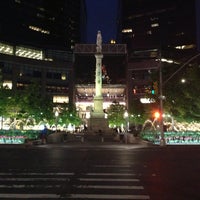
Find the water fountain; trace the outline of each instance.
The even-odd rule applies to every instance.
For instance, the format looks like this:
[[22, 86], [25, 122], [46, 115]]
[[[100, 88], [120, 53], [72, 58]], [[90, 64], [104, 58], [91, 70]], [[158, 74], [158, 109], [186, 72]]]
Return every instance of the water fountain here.
[[[163, 123], [165, 128], [164, 133], [164, 134], [167, 144], [194, 144], [200, 144], [200, 123], [198, 122], [189, 122], [191, 123], [185, 122], [178, 122], [175, 120], [169, 115], [165, 116], [163, 116]], [[149, 119], [147, 119], [144, 123], [143, 125], [141, 134], [143, 138], [153, 142], [154, 144], [159, 143], [160, 133], [157, 119], [153, 121]]]

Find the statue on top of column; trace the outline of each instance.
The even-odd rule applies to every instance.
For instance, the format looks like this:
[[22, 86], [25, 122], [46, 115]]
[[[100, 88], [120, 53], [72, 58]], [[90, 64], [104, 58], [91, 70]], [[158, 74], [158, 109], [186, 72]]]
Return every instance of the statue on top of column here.
[[102, 51], [102, 40], [101, 31], [98, 31], [97, 35], [96, 46], [97, 44], [96, 49], [97, 53], [101, 53]]

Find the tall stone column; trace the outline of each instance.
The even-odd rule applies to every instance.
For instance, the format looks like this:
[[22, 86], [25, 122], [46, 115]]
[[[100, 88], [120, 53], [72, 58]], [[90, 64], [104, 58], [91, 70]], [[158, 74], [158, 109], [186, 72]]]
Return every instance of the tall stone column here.
[[99, 30], [97, 34], [96, 49], [95, 57], [96, 59], [96, 63], [95, 82], [95, 94], [93, 102], [94, 102], [94, 109], [92, 113], [91, 114], [90, 122], [89, 127], [90, 125], [90, 130], [95, 131], [100, 131], [100, 130], [104, 132], [107, 130], [108, 130], [108, 124], [106, 119], [105, 118], [105, 114], [103, 111], [103, 105], [102, 86], [102, 61], [103, 57], [102, 50], [102, 38], [101, 33]]
[[95, 85], [95, 89], [94, 106], [94, 111], [93, 115], [102, 116], [103, 118], [104, 114], [103, 109], [103, 104], [102, 87], [102, 61], [103, 55], [100, 53], [96, 54], [95, 53], [96, 62]]

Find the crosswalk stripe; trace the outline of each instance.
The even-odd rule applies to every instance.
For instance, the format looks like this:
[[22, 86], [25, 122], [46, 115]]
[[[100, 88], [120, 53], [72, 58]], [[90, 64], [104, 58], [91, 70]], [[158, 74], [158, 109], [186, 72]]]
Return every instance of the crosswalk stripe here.
[[102, 194], [72, 194], [67, 198], [70, 199], [76, 198], [83, 199], [116, 199], [114, 200], [118, 199], [122, 199], [120, 200], [125, 199], [123, 200], [127, 199], [131, 199], [134, 200], [132, 199], [143, 200], [147, 200], [151, 198], [147, 195], [118, 195]]
[[106, 186], [102, 185], [79, 185], [74, 187], [78, 188], [82, 188], [87, 189], [87, 188], [102, 189], [128, 189], [141, 190], [145, 188], [142, 186], [123, 186], [125, 185], [121, 186], [115, 185], [116, 186], [112, 185], [113, 186], [109, 185], [104, 185]]
[[130, 165], [94, 165], [94, 167], [108, 168], [122, 168], [123, 167], [128, 168], [132, 166]]
[[[151, 198], [147, 195], [118, 195], [100, 194], [69, 194], [68, 196], [67, 194], [67, 199], [72, 199], [76, 198], [83, 199], [118, 199], [125, 200], [130, 199], [135, 200], [133, 199], [140, 200], [147, 200]], [[18, 198], [22, 199], [33, 198], [37, 199], [46, 198], [52, 199], [55, 198], [60, 198], [60, 195], [54, 194], [12, 194], [2, 193], [4, 194], [0, 194], [0, 198]]]
[[[145, 188], [142, 186], [119, 186], [115, 185], [114, 187], [114, 185], [110, 186], [111, 185], [104, 185], [106, 186], [102, 185], [76, 185], [73, 187], [84, 189], [90, 189], [88, 188], [93, 189], [128, 189], [141, 190]], [[51, 184], [45, 185], [38, 184], [32, 185], [34, 184], [26, 185], [22, 184], [16, 185], [17, 184], [13, 185], [0, 185], [0, 188], [5, 188], [3, 189], [10, 188], [15, 189], [19, 188], [23, 189], [21, 188], [58, 188], [61, 186], [59, 185], [49, 185]]]
[[85, 175], [89, 175], [94, 176], [92, 175], [99, 176], [134, 176], [137, 174], [127, 173], [85, 173]]
[[33, 198], [41, 198], [39, 199], [44, 198], [50, 198], [48, 199], [55, 198], [60, 198], [60, 195], [54, 194], [23, 194], [11, 193], [13, 194], [7, 193], [2, 193], [1, 195], [0, 193], [0, 198], [5, 198], [3, 199], [8, 198], [8, 199], [11, 198], [18, 198], [22, 199]]
[[[31, 198], [38, 199], [58, 199], [66, 196], [67, 199], [84, 199], [118, 200], [118, 199], [125, 200], [131, 199], [134, 200], [146, 200], [151, 199], [149, 195], [142, 194], [138, 194], [139, 190], [144, 192], [144, 187], [138, 184], [140, 179], [134, 178], [137, 174], [125, 171], [119, 172], [92, 172], [84, 173], [68, 172], [64, 173], [60, 172], [44, 172], [46, 173], [38, 172], [10, 172], [0, 173], [0, 190], [8, 192], [0, 194], [0, 198], [3, 199], [8, 200], [12, 198], [15, 199], [27, 199]], [[55, 191], [63, 187], [66, 187], [67, 193], [59, 194]], [[70, 180], [73, 188], [77, 188], [77, 194], [69, 194], [74, 190], [70, 190], [70, 186], [64, 184], [70, 184]], [[30, 193], [34, 189], [39, 192], [41, 188], [47, 193], [36, 193], [38, 192]], [[104, 194], [104, 191], [109, 192], [110, 189], [111, 194]], [[121, 167], [119, 166], [127, 167], [127, 165], [121, 165], [115, 167]], [[9, 193], [8, 190], [13, 190], [11, 189], [15, 189], [14, 191]], [[28, 189], [28, 193], [21, 192]], [[105, 167], [110, 167], [113, 165], [105, 165]], [[95, 165], [99, 167], [104, 165]], [[52, 192], [49, 195], [48, 190]], [[130, 193], [126, 195], [125, 191]], [[133, 185], [134, 181], [137, 184]], [[112, 181], [112, 184], [108, 183]], [[124, 194], [119, 194], [123, 192]]]
[[22, 189], [26, 188], [24, 189], [31, 188], [60, 188], [60, 185], [53, 185], [47, 184], [49, 185], [34, 184], [35, 185], [31, 184], [25, 184], [27, 185], [21, 184], [17, 184], [19, 185], [13, 184], [15, 185], [0, 185], [0, 188], [7, 189], [7, 188], [10, 189], [8, 188], [15, 189]]
[[29, 178], [31, 177], [20, 178], [16, 177], [13, 178], [9, 177], [11, 178], [4, 177], [6, 178], [0, 178], [0, 181], [65, 181], [70, 179], [64, 178], [60, 178], [48, 177], [50, 178], [43, 177], [37, 178], [39, 177], [31, 178], [33, 177]]
[[126, 179], [112, 178], [79, 178], [80, 181], [104, 181], [102, 182], [109, 181], [113, 181], [114, 183], [114, 181], [129, 182], [137, 182], [140, 180], [138, 179]]
[[[66, 181], [71, 179], [67, 178], [63, 178], [59, 177], [60, 178], [56, 177], [57, 178], [51, 177], [25, 177], [21, 178], [17, 177], [3, 177], [5, 178], [0, 178], [0, 181]], [[120, 178], [78, 178], [78, 180], [83, 181], [104, 181], [102, 182], [109, 181], [114, 181], [131, 182], [138, 182], [139, 180], [140, 179]]]
[[61, 176], [68, 175], [74, 175], [74, 173], [72, 172], [67, 173], [57, 172], [56, 173], [52, 172], [43, 172], [45, 173], [41, 172], [43, 173], [28, 172], [12, 172], [14, 173], [10, 172], [6, 172], [4, 173], [0, 172], [1, 177], [3, 175], [51, 175], [49, 176], [54, 175], [52, 176], [57, 175], [63, 175]]

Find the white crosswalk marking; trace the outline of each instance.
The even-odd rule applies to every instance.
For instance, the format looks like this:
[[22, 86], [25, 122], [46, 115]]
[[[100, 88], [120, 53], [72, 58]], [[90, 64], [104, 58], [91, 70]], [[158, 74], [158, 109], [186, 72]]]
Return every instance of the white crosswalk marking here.
[[64, 175], [62, 176], [69, 175], [74, 175], [74, 173], [72, 172], [66, 172], [68, 173], [60, 172], [48, 172], [38, 173], [40, 172], [37, 173], [33, 172], [35, 173], [31, 172], [29, 172], [25, 173], [27, 172], [23, 172], [17, 173], [18, 172], [14, 173], [9, 172], [5, 173], [1, 173], [0, 171], [0, 176], [5, 175]]
[[99, 195], [93, 194], [72, 194], [71, 197], [67, 198], [70, 199], [74, 198], [85, 199], [105, 199], [103, 200], [108, 199], [118, 199], [122, 200], [122, 199], [126, 200], [126, 199], [145, 200], [150, 199], [149, 196], [145, 195], [111, 195], [97, 194]]
[[0, 194], [0, 198], [8, 198], [6, 199], [11, 198], [18, 198], [22, 199], [33, 198], [41, 198], [39, 199], [44, 198], [50, 198], [48, 199], [55, 198], [59, 198], [59, 195], [53, 194], [8, 194], [2, 193], [4, 194]]
[[[129, 199], [136, 200], [146, 200], [150, 199], [149, 196], [145, 195], [113, 195], [95, 194], [72, 194], [68, 196], [67, 199], [78, 199], [76, 198], [83, 199], [116, 199], [125, 200]], [[55, 198], [60, 198], [60, 196], [55, 194], [0, 194], [0, 197], [9, 198], [18, 198], [22, 199], [33, 198], [37, 199], [46, 198], [50, 199]]]
[[138, 190], [136, 189], [140, 190], [138, 189], [144, 189], [144, 187], [142, 186], [123, 186], [125, 185], [120, 186], [106, 185], [107, 186], [101, 185], [80, 185], [75, 187], [80, 188], [89, 188], [104, 189], [133, 189]]
[[111, 181], [118, 182], [116, 181], [123, 182], [137, 182], [140, 180], [138, 179], [130, 179], [116, 178], [81, 178], [78, 180], [85, 181], [102, 181], [107, 182]]
[[86, 175], [90, 175], [103, 176], [134, 176], [137, 174], [127, 173], [86, 173]]
[[[137, 174], [129, 172], [99, 172], [95, 170], [96, 172], [77, 173], [73, 172], [44, 172], [46, 173], [38, 172], [17, 172], [13, 173], [9, 172], [0, 172], [0, 199], [8, 200], [13, 199], [29, 199], [33, 198], [42, 200], [43, 199], [58, 199], [62, 198], [73, 199], [92, 199], [115, 200], [119, 199], [122, 200], [126, 200], [130, 199], [135, 200], [146, 200], [150, 199], [149, 195], [146, 195], [144, 188], [140, 183]], [[110, 168], [111, 164], [106, 167]], [[97, 166], [93, 167], [94, 170]]]

